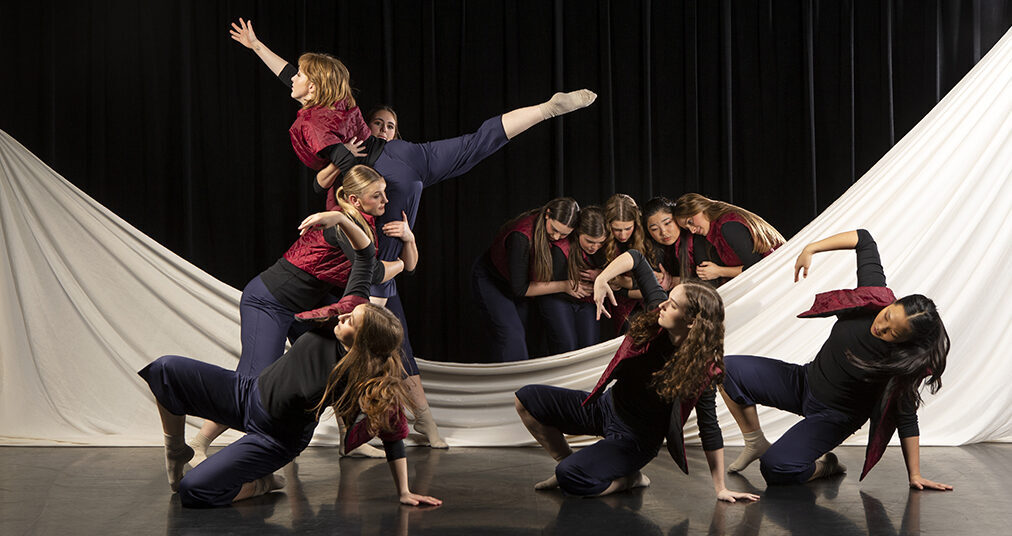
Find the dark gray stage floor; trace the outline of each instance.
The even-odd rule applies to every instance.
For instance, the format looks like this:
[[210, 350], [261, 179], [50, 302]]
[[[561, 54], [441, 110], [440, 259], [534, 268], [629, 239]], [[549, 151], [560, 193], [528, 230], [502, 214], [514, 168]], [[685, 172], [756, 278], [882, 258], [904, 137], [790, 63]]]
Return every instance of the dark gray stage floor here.
[[[664, 450], [644, 471], [654, 481], [651, 487], [600, 499], [563, 498], [558, 492], [533, 492], [532, 483], [547, 476], [554, 465], [540, 449], [520, 448], [430, 450], [426, 448], [408, 448], [412, 488], [444, 499], [443, 507], [422, 509], [397, 505], [387, 464], [382, 460], [338, 459], [335, 448], [309, 448], [300, 458], [285, 491], [213, 511], [182, 509], [166, 483], [161, 448], [0, 448], [0, 534], [153, 534], [314, 533], [380, 535], [417, 534], [743, 534], [847, 535], [852, 534], [1012, 534], [1012, 507], [1006, 489], [1012, 477], [1012, 444], [986, 444], [966, 447], [921, 449], [924, 476], [956, 486], [953, 492], [909, 491], [900, 449], [892, 447], [864, 483], [856, 479], [864, 448], [839, 448], [836, 452], [853, 471], [850, 475], [809, 485], [766, 489], [756, 466], [746, 469], [744, 477], [728, 476], [729, 487], [758, 492], [762, 500], [753, 504], [717, 503], [700, 448], [689, 447], [690, 476], [678, 472]], [[740, 449], [727, 448], [729, 458]]]

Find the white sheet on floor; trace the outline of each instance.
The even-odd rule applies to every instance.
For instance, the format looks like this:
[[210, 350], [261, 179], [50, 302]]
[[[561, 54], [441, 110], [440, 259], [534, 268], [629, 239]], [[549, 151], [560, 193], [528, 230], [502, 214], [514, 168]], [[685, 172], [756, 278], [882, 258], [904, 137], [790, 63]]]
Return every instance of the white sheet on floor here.
[[[829, 332], [832, 319], [800, 320], [794, 316], [809, 307], [815, 292], [855, 286], [853, 252], [837, 252], [817, 255], [807, 281], [793, 283], [793, 262], [806, 243], [857, 226], [869, 229], [878, 242], [891, 288], [900, 296], [914, 292], [931, 296], [940, 307], [953, 343], [941, 389], [920, 411], [922, 445], [954, 445], [1012, 438], [1012, 357], [1012, 306], [1012, 132], [1012, 38], [1009, 34], [905, 137], [834, 204], [775, 253], [720, 289], [727, 307], [727, 353], [751, 353], [801, 363], [811, 360]], [[234, 369], [239, 352], [238, 291], [216, 280], [139, 232], [64, 180], [5, 133], [0, 133], [0, 362], [0, 444], [160, 445], [161, 435], [151, 395], [134, 371], [161, 354], [182, 354]], [[449, 444], [489, 446], [532, 444], [513, 410], [513, 390], [534, 382], [589, 390], [619, 344], [616, 340], [568, 354], [516, 364], [473, 365], [418, 361], [433, 412]], [[780, 436], [798, 417], [764, 408], [759, 412], [769, 438]], [[740, 434], [720, 402], [720, 418], [727, 444], [740, 444]], [[333, 443], [337, 435], [331, 419], [318, 429], [316, 442]], [[690, 418], [686, 439], [696, 440], [695, 422]], [[847, 443], [860, 444], [867, 439], [863, 430]]]

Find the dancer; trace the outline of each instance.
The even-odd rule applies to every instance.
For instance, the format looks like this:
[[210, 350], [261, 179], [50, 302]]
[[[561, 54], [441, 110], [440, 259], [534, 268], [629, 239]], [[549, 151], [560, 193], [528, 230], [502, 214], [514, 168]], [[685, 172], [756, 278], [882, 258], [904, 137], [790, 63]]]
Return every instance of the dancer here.
[[679, 231], [674, 216], [674, 203], [667, 198], [659, 196], [651, 199], [644, 205], [642, 217], [643, 225], [647, 232], [644, 255], [654, 272], [656, 277], [665, 291], [670, 290], [678, 281], [678, 264], [675, 243], [679, 236]]
[[[581, 284], [589, 288], [605, 264], [602, 248], [608, 235], [603, 212], [598, 206], [583, 207], [579, 212], [574, 230], [567, 239], [553, 243], [551, 249], [553, 268], [553, 281], [567, 281], [574, 286]], [[540, 295], [534, 300], [545, 326], [550, 354], [559, 354], [600, 343], [600, 328], [596, 315], [596, 308], [590, 295], [578, 300], [564, 293]]]
[[[355, 257], [347, 238], [338, 231], [337, 223], [347, 220], [354, 221], [356, 230], [375, 243], [375, 217], [385, 212], [385, 180], [374, 169], [358, 164], [345, 173], [342, 187], [337, 190], [337, 201], [341, 210], [316, 214], [306, 218], [300, 227], [302, 235], [276, 263], [249, 282], [242, 292], [240, 308], [242, 351], [236, 371], [242, 377], [254, 377], [283, 354], [286, 339], [292, 343], [311, 327], [294, 321], [296, 313], [330, 304], [337, 301], [331, 294], [335, 289], [345, 289], [353, 265], [350, 259]], [[406, 243], [402, 260], [383, 264], [374, 257], [365, 260], [371, 283], [392, 277], [404, 269], [413, 270], [419, 256], [413, 235], [404, 221], [396, 230], [392, 224], [387, 229]], [[195, 466], [204, 460], [210, 443], [228, 428], [224, 425], [206, 420], [201, 430], [190, 442], [196, 454], [190, 464]], [[374, 457], [383, 456], [376, 448], [364, 444], [355, 454]], [[342, 454], [352, 454], [342, 444]]]
[[[718, 286], [730, 280], [769, 254], [786, 241], [775, 228], [760, 217], [749, 211], [728, 203], [712, 200], [695, 193], [688, 193], [679, 197], [675, 204], [674, 211], [675, 222], [683, 231], [676, 242], [676, 249], [681, 277], [697, 277]], [[699, 241], [687, 239], [695, 235], [705, 237], [704, 248], [696, 247]]]
[[552, 265], [551, 246], [562, 242], [573, 230], [579, 210], [577, 202], [571, 198], [556, 198], [540, 208], [527, 211], [503, 225], [488, 251], [475, 261], [472, 271], [472, 293], [485, 324], [489, 326], [491, 346], [489, 350], [492, 362], [523, 361], [529, 357], [526, 341], [525, 323], [528, 303], [526, 298], [564, 292], [577, 299], [590, 295], [589, 285], [574, 285], [568, 280], [552, 281]]
[[[155, 396], [165, 438], [166, 468], [170, 487], [179, 494], [184, 507], [222, 506], [284, 487], [284, 479], [272, 473], [290, 462], [308, 445], [321, 413], [330, 405], [336, 416], [350, 426], [341, 441], [354, 447], [378, 434], [382, 439], [400, 503], [440, 505], [440, 500], [410, 492], [403, 440], [408, 430], [401, 405], [411, 403], [402, 382], [403, 372], [398, 355], [401, 332], [397, 318], [384, 309], [366, 302], [374, 247], [364, 232], [344, 214], [335, 217], [355, 250], [355, 260], [345, 296], [337, 303], [341, 314], [337, 322], [301, 336], [287, 353], [253, 378], [193, 359], [171, 355], [163, 356], [139, 371]], [[183, 475], [184, 467], [193, 454], [184, 437], [185, 415], [197, 415], [243, 431], [247, 434]]]
[[396, 112], [392, 107], [385, 105], [380, 105], [370, 111], [366, 122], [373, 136], [386, 141], [394, 139], [402, 139], [399, 129], [399, 123]]
[[[415, 145], [396, 138], [385, 143], [375, 136], [354, 147], [354, 139], [345, 145], [335, 145], [324, 148], [332, 163], [319, 171], [314, 186], [318, 191], [328, 190], [347, 166], [360, 154], [359, 148], [366, 150], [365, 163], [373, 165], [388, 181], [389, 212], [397, 214], [406, 213], [409, 228], [414, 226], [422, 189], [448, 179], [464, 174], [485, 158], [497, 151], [511, 139], [542, 121], [588, 106], [595, 100], [597, 94], [585, 89], [567, 93], [557, 93], [547, 102], [514, 110], [486, 120], [476, 132], [455, 138]], [[405, 329], [406, 348], [403, 354], [413, 397], [420, 412], [416, 417], [414, 429], [426, 436], [432, 447], [446, 448], [429, 410], [410, 345], [405, 317], [395, 284], [389, 282], [372, 288], [373, 302], [387, 306], [401, 319]], [[296, 72], [294, 67], [282, 65], [285, 61], [271, 52], [257, 39], [250, 24], [238, 26], [233, 24], [233, 39], [254, 50], [272, 72], [280, 75], [279, 79], [294, 90], [294, 81], [284, 73]], [[402, 245], [400, 241], [380, 235], [377, 247], [380, 260], [393, 260], [399, 258]], [[396, 218], [380, 218], [377, 223], [381, 228]]]
[[[346, 67], [340, 60], [326, 54], [305, 53], [299, 58], [298, 69], [276, 54], [256, 38], [252, 23], [239, 18], [239, 25], [233, 22], [230, 35], [233, 40], [254, 51], [267, 67], [291, 89], [291, 96], [303, 105], [289, 131], [292, 146], [299, 159], [310, 168], [319, 171], [334, 162], [345, 171], [354, 164], [354, 158], [365, 154], [360, 150], [371, 133], [355, 101], [350, 83], [350, 75]], [[328, 192], [326, 210], [335, 209], [333, 192]]]
[[[722, 373], [724, 314], [721, 298], [712, 287], [697, 283], [682, 283], [667, 294], [657, 282], [643, 256], [636, 250], [627, 251], [606, 267], [594, 282], [594, 297], [599, 313], [607, 314], [604, 308], [606, 298], [616, 302], [607, 281], [631, 269], [645, 294], [650, 313], [638, 315], [618, 351], [591, 393], [542, 385], [525, 386], [516, 393], [515, 402], [518, 413], [532, 435], [558, 463], [554, 476], [535, 485], [535, 489], [561, 488], [565, 493], [580, 496], [598, 496], [649, 484], [649, 479], [639, 471], [655, 457], [666, 436], [667, 448], [677, 465], [687, 473], [682, 428], [690, 411], [695, 408], [700, 434], [718, 500], [733, 502], [739, 499], [754, 500], [759, 496], [726, 490], [723, 472], [723, 442], [716, 416], [714, 384], [719, 384]], [[562, 434], [599, 435], [605, 439], [574, 453]], [[617, 380], [612, 389], [604, 390], [610, 381]]]
[[[795, 263], [795, 282], [801, 272], [806, 278], [814, 253], [853, 248], [857, 258], [857, 289], [819, 293], [812, 308], [798, 317], [837, 316], [833, 329], [812, 363], [797, 365], [763, 357], [747, 356], [726, 356], [722, 396], [743, 433], [746, 444], [744, 451], [727, 469], [732, 472], [740, 471], [759, 458], [761, 473], [769, 484], [794, 484], [845, 472], [846, 468], [831, 451], [871, 418], [871, 433], [861, 479], [881, 457], [894, 431], [898, 429], [911, 487], [947, 490], [953, 487], [928, 480], [919, 473], [919, 436], [916, 409], [920, 403], [919, 387], [925, 379], [933, 394], [939, 389], [949, 347], [948, 335], [932, 300], [918, 294], [897, 300], [887, 286], [877, 247], [871, 235], [864, 229], [839, 234], [807, 245]], [[805, 417], [770, 446], [762, 431], [755, 404], [777, 407]]]
[[[634, 249], [643, 253], [648, 249], [645, 243], [646, 237], [639, 207], [630, 195], [616, 193], [609, 198], [605, 204], [605, 216], [610, 232], [604, 247], [606, 262], [611, 262], [619, 255], [630, 249]], [[612, 281], [621, 288], [615, 293], [617, 305], [611, 313], [612, 320], [616, 333], [623, 333], [627, 318], [642, 303], [642, 293], [635, 285], [631, 274], [623, 274]]]

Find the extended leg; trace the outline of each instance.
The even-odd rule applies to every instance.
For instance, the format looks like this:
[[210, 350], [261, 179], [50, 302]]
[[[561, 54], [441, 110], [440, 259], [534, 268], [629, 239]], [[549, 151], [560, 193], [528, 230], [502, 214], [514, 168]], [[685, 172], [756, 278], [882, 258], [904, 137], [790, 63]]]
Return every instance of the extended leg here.
[[593, 103], [597, 95], [586, 88], [571, 92], [554, 94], [550, 100], [538, 105], [515, 109], [502, 115], [502, 125], [507, 137], [511, 139], [535, 125], [545, 120], [583, 108]]

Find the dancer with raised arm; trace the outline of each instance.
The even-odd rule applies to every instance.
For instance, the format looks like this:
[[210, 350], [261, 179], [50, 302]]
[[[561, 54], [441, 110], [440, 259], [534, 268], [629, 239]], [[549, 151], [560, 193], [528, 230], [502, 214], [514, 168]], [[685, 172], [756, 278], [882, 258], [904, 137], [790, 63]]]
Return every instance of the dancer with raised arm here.
[[[597, 94], [585, 89], [566, 93], [555, 93], [550, 100], [538, 105], [519, 108], [486, 120], [475, 132], [454, 138], [420, 144], [410, 143], [396, 138], [386, 141], [373, 135], [361, 146], [353, 146], [358, 140], [347, 140], [347, 144], [339, 144], [335, 138], [307, 145], [310, 153], [322, 154], [330, 163], [318, 172], [314, 185], [319, 192], [329, 189], [342, 171], [356, 161], [360, 149], [365, 150], [364, 163], [372, 165], [388, 182], [389, 212], [396, 214], [406, 213], [409, 228], [413, 229], [422, 190], [444, 180], [462, 175], [505, 145], [508, 141], [542, 121], [588, 106], [595, 100]], [[257, 39], [251, 24], [241, 20], [239, 25], [232, 24], [232, 38], [254, 51], [271, 71], [296, 94], [296, 70]], [[447, 448], [429, 410], [410, 348], [406, 347], [403, 353], [413, 396], [420, 413], [416, 415], [415, 430], [425, 435], [432, 447]], [[407, 332], [407, 325], [395, 283], [388, 282], [372, 287], [373, 302], [387, 306], [400, 318]], [[378, 257], [386, 262], [398, 259], [403, 243], [384, 234], [378, 240]], [[400, 220], [398, 216], [378, 219], [377, 225], [382, 228], [391, 221]]]
[[[171, 489], [178, 492], [183, 507], [223, 506], [284, 487], [284, 479], [272, 473], [290, 462], [308, 445], [321, 413], [329, 406], [349, 427], [342, 440], [352, 448], [377, 435], [382, 439], [400, 503], [440, 505], [439, 499], [410, 492], [403, 440], [408, 431], [402, 405], [411, 404], [403, 384], [403, 371], [399, 357], [401, 330], [399, 321], [388, 311], [367, 302], [374, 248], [365, 233], [344, 214], [335, 217], [355, 250], [355, 259], [344, 298], [322, 314], [341, 311], [338, 321], [301, 336], [287, 353], [253, 378], [206, 363], [179, 356], [165, 355], [139, 371], [155, 396], [165, 438], [166, 471]], [[185, 443], [185, 415], [196, 415], [247, 433], [184, 475], [183, 471], [194, 451]]]
[[[722, 396], [743, 433], [746, 445], [741, 455], [727, 468], [732, 472], [740, 471], [759, 458], [762, 475], [769, 484], [794, 484], [846, 472], [846, 468], [831, 451], [871, 418], [871, 432], [861, 479], [877, 464], [894, 432], [898, 430], [911, 488], [948, 490], [953, 487], [929, 480], [920, 475], [919, 434], [916, 410], [921, 401], [919, 391], [923, 381], [933, 393], [940, 388], [950, 342], [934, 302], [918, 293], [897, 300], [887, 285], [876, 244], [869, 232], [863, 229], [839, 234], [807, 245], [795, 263], [795, 282], [801, 274], [807, 278], [813, 255], [826, 251], [854, 249], [857, 259], [857, 288], [817, 294], [813, 307], [798, 317], [837, 316], [833, 329], [813, 361], [803, 366], [758, 356], [726, 356]], [[770, 446], [762, 431], [756, 408], [758, 404], [776, 407], [805, 417]]]
[[[530, 433], [558, 463], [553, 476], [535, 485], [535, 489], [559, 487], [568, 495], [599, 496], [651, 483], [640, 470], [656, 456], [662, 442], [667, 439], [667, 450], [681, 470], [688, 473], [682, 429], [691, 409], [695, 409], [701, 438], [717, 498], [724, 501], [757, 500], [758, 495], [729, 491], [724, 484], [723, 442], [716, 416], [714, 385], [722, 378], [724, 312], [721, 298], [712, 287], [698, 283], [683, 283], [666, 293], [657, 282], [647, 262], [637, 250], [630, 250], [611, 262], [595, 280], [594, 297], [599, 313], [607, 314], [603, 306], [607, 297], [615, 304], [609, 281], [618, 275], [632, 271], [645, 296], [649, 312], [638, 316], [600, 380], [590, 393], [542, 385], [527, 386], [516, 392], [515, 407]], [[563, 434], [602, 435], [602, 441], [573, 453]], [[614, 387], [605, 389], [615, 379]]]

